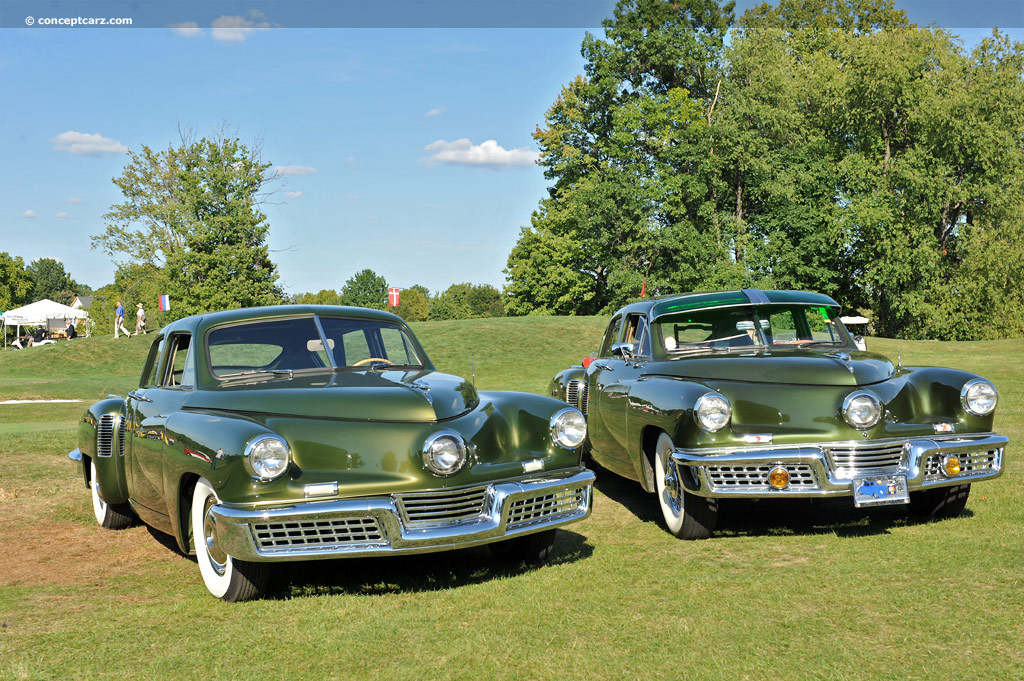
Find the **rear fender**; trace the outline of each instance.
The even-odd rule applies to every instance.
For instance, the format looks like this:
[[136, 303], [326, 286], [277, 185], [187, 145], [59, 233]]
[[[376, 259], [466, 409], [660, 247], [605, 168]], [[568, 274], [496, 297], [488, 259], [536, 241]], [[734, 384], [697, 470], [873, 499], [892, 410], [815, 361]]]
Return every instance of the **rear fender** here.
[[99, 495], [107, 504], [120, 504], [128, 502], [128, 492], [125, 474], [124, 446], [127, 424], [125, 416], [125, 402], [119, 398], [108, 398], [92, 405], [85, 413], [78, 427], [79, 449], [82, 455], [83, 474], [88, 485], [90, 476], [89, 462], [95, 462]]

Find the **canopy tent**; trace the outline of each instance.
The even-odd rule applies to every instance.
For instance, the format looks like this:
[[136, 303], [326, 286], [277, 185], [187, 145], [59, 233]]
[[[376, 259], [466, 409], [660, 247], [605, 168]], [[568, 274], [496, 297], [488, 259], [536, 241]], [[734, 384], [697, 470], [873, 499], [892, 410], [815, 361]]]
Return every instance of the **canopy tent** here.
[[871, 322], [868, 318], [861, 316], [844, 316], [839, 319], [846, 325], [855, 325], [868, 324]]
[[48, 299], [44, 299], [22, 307], [6, 311], [1, 315], [4, 328], [4, 337], [6, 345], [6, 327], [17, 326], [17, 335], [20, 335], [20, 326], [45, 326], [49, 320], [58, 319], [82, 319], [88, 317], [88, 313], [84, 310], [73, 308]]

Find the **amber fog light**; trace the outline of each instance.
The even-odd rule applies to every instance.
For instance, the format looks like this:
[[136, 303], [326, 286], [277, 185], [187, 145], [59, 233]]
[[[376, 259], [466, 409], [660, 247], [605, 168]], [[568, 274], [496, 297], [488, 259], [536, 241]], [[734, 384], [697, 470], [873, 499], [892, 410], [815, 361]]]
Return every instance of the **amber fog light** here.
[[958, 457], [951, 455], [949, 455], [945, 457], [944, 456], [942, 469], [944, 474], [948, 477], [956, 477], [961, 471], [961, 463]]
[[785, 467], [781, 466], [777, 466], [769, 472], [769, 481], [772, 486], [777, 489], [783, 489], [788, 486], [790, 479], [790, 475]]

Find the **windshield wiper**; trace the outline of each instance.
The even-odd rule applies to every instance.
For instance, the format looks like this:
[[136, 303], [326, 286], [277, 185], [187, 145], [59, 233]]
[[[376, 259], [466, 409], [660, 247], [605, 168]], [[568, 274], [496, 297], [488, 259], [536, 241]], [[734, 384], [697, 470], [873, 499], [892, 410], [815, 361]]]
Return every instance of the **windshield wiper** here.
[[226, 380], [259, 376], [285, 376], [292, 378], [295, 370], [289, 369], [258, 370], [248, 370], [240, 372], [218, 375], [217, 378], [221, 380]]

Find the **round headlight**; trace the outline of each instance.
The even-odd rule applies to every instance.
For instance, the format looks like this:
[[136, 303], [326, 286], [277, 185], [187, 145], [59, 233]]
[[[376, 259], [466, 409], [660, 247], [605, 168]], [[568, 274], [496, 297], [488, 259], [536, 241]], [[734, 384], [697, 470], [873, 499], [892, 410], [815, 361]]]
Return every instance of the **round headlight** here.
[[870, 428], [877, 424], [881, 418], [883, 412], [879, 398], [871, 392], [865, 391], [856, 391], [851, 393], [846, 397], [842, 406], [842, 414], [847, 423], [857, 429], [865, 429]]
[[250, 440], [244, 451], [244, 459], [251, 474], [261, 480], [267, 481], [277, 478], [286, 471], [290, 460], [290, 451], [286, 442], [276, 435], [265, 434]]
[[553, 415], [550, 421], [550, 431], [552, 440], [560, 446], [566, 449], [575, 449], [583, 443], [587, 433], [587, 425], [584, 417], [581, 412], [573, 408], [563, 408]]
[[448, 477], [460, 471], [464, 466], [467, 460], [467, 448], [465, 442], [459, 434], [453, 431], [445, 430], [434, 434], [426, 441], [422, 453], [424, 464], [436, 475], [443, 477]]
[[706, 393], [698, 399], [694, 408], [694, 417], [698, 424], [704, 429], [711, 432], [717, 432], [728, 425], [731, 417], [731, 407], [729, 401], [722, 395], [715, 393]]
[[998, 394], [993, 385], [984, 379], [973, 379], [965, 384], [961, 392], [961, 401], [965, 409], [971, 414], [978, 416], [984, 416], [993, 412], [997, 404]]

